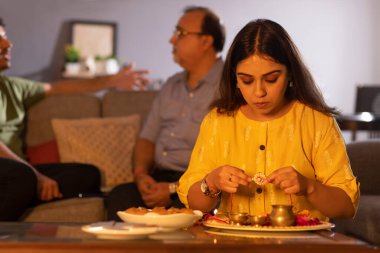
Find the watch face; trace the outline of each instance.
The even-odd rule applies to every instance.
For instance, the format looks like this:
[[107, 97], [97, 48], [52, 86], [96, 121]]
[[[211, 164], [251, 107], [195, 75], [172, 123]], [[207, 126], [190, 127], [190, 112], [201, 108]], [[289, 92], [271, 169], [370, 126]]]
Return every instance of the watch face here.
[[206, 183], [204, 179], [201, 181], [201, 191], [204, 193], [206, 193], [207, 189], [208, 188]]
[[170, 183], [169, 186], [169, 190], [170, 194], [172, 194], [176, 193], [176, 184], [174, 183]]

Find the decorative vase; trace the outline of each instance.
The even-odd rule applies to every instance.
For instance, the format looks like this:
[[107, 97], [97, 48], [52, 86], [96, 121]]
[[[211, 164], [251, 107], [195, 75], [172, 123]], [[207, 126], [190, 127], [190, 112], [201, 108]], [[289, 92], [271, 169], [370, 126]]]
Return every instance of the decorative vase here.
[[106, 73], [109, 74], [116, 74], [119, 70], [120, 69], [119, 66], [118, 61], [116, 59], [110, 58], [105, 61], [105, 65]]
[[79, 62], [67, 62], [65, 65], [65, 72], [68, 74], [78, 74], [80, 72], [80, 68], [81, 66]]

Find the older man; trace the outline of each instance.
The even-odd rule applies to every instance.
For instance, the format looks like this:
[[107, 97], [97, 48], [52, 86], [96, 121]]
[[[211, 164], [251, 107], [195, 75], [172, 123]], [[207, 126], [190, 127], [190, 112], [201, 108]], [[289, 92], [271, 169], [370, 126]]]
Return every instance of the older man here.
[[[14, 77], [8, 77], [0, 74], [0, 221], [6, 221], [17, 220], [27, 207], [34, 203], [56, 199], [78, 196], [79, 193], [94, 193], [99, 192], [100, 176], [98, 169], [94, 166], [81, 164], [46, 164], [34, 167], [24, 160], [22, 133], [25, 129], [25, 118], [27, 109], [47, 95], [69, 93], [91, 92], [106, 88], [115, 87], [121, 89], [129, 89], [135, 85], [142, 87], [147, 80], [143, 76], [147, 71], [134, 71], [131, 67], [127, 67], [114, 76], [105, 77], [92, 80], [72, 81], [62, 81], [51, 83], [41, 83]], [[0, 73], [10, 67], [10, 51], [13, 45], [7, 37], [4, 24], [0, 17]]]
[[150, 207], [161, 206], [182, 206], [176, 193], [176, 182], [187, 168], [191, 153], [197, 137], [201, 121], [209, 110], [210, 105], [217, 93], [218, 84], [223, 65], [222, 61], [217, 54], [222, 51], [225, 39], [225, 31], [218, 16], [208, 8], [200, 7], [187, 7], [176, 26], [170, 42], [173, 46], [173, 58], [184, 70], [169, 78], [156, 98], [136, 145], [134, 155], [134, 171], [135, 183], [124, 184], [113, 189], [109, 195], [108, 202], [109, 219], [118, 220], [116, 212], [134, 206]]

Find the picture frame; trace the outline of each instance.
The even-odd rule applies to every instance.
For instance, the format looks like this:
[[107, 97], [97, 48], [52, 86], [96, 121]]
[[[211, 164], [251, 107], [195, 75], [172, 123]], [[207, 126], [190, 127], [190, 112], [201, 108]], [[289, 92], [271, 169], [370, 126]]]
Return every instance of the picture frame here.
[[97, 57], [104, 58], [116, 56], [117, 54], [116, 50], [117, 46], [117, 24], [114, 22], [92, 21], [78, 20], [72, 20], [69, 24], [70, 30], [69, 39], [69, 43], [79, 50], [80, 54], [82, 58], [92, 57], [97, 58]]

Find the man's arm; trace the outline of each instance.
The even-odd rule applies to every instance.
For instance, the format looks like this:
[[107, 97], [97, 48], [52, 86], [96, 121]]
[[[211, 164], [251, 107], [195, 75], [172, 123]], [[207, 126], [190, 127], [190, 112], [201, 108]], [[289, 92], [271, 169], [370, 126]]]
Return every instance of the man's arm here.
[[135, 179], [142, 175], [148, 175], [151, 168], [152, 168], [154, 160], [154, 154], [155, 144], [152, 142], [146, 139], [140, 138], [138, 138], [134, 151], [133, 160], [134, 167], [134, 171], [133, 171]]
[[156, 182], [149, 174], [154, 162], [154, 156], [155, 144], [147, 139], [139, 138], [136, 144], [134, 155], [134, 175], [136, 184], [141, 194], [143, 200], [145, 204], [149, 207], [162, 206], [166, 206], [170, 201], [169, 183], [165, 182]]
[[[2, 142], [0, 140], [0, 157], [9, 159], [17, 161], [25, 164], [31, 167], [27, 162], [18, 156], [12, 151]], [[33, 169], [34, 171], [36, 170], [34, 169]]]
[[34, 167], [18, 156], [12, 151], [2, 142], [0, 140], [0, 157], [10, 159], [24, 164], [28, 167], [36, 174], [37, 180], [37, 187], [38, 195], [39, 199], [43, 201], [47, 201], [51, 200], [55, 198], [61, 198], [62, 196], [61, 192], [59, 190], [58, 183], [54, 180], [44, 175], [37, 171]]
[[124, 68], [116, 74], [111, 76], [99, 77], [94, 79], [72, 80], [66, 80], [58, 81], [50, 83], [44, 83], [44, 89], [46, 95], [75, 93], [94, 92], [103, 89], [112, 88], [116, 88], [122, 90], [126, 90], [134, 88], [132, 87], [137, 87], [141, 89], [145, 89], [145, 84], [149, 82], [149, 80], [143, 76], [149, 72], [146, 70], [134, 70], [131, 65]]

